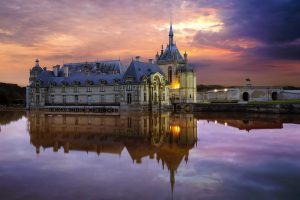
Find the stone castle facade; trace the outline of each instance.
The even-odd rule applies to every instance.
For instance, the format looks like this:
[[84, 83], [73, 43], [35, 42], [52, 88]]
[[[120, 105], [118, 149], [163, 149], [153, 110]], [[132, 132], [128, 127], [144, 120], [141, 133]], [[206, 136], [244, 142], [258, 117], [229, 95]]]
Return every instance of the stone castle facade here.
[[108, 108], [109, 107], [114, 109], [153, 110], [168, 108], [172, 102], [181, 103], [192, 103], [196, 102], [196, 76], [194, 70], [189, 66], [186, 52], [183, 58], [173, 41], [173, 30], [171, 23], [169, 35], [169, 43], [164, 51], [162, 48], [160, 55], [157, 53], [155, 61], [149, 58], [149, 62], [142, 62], [138, 56], [130, 64], [126, 70], [119, 60], [73, 63], [69, 63], [65, 64], [61, 67], [60, 65], [53, 66], [53, 70], [49, 70], [40, 66], [38, 58], [34, 67], [30, 70], [29, 85], [27, 88], [26, 95], [27, 108], [46, 109], [58, 109], [62, 108], [77, 109], [89, 107], [95, 109]]

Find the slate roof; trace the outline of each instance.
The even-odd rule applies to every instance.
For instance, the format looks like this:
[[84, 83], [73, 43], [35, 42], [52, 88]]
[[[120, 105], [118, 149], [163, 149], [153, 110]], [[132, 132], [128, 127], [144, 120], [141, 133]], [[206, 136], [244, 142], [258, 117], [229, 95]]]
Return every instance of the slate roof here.
[[[44, 70], [37, 76], [37, 81], [41, 81], [41, 87], [48, 87], [52, 82], [59, 86], [65, 83], [68, 85], [73, 85], [75, 81], [82, 85], [86, 85], [91, 82], [95, 85], [99, 84], [103, 81], [108, 85], [113, 85], [117, 81], [121, 84], [125, 82], [125, 77], [132, 77], [136, 83], [142, 82], [142, 76], [148, 76], [157, 72], [163, 74], [163, 73], [159, 66], [154, 64], [137, 61], [132, 61], [125, 73], [108, 74], [104, 73], [99, 73], [92, 70], [87, 73], [81, 69], [82, 63], [66, 64], [63, 66], [69, 66], [69, 77], [64, 77], [61, 69], [59, 74], [56, 77], [53, 72], [54, 71]], [[93, 67], [93, 62], [92, 65]], [[114, 65], [109, 65], [112, 66]]]
[[177, 44], [170, 44], [172, 45], [168, 45], [166, 49], [164, 50], [163, 54], [159, 57], [158, 61], [175, 61], [173, 60], [179, 61], [183, 61], [183, 58], [178, 49], [176, 45]]
[[84, 68], [84, 67], [88, 66], [90, 67], [92, 72], [99, 72], [109, 74], [113, 72], [121, 73], [124, 72], [124, 68], [121, 63], [120, 60], [112, 60], [108, 61], [104, 61], [88, 62], [71, 63], [67, 63], [62, 66], [68, 66], [69, 68], [69, 73], [77, 72], [83, 70]]
[[142, 82], [142, 77], [145, 76], [150, 76], [150, 75], [155, 73], [158, 72], [163, 75], [165, 75], [164, 74], [159, 66], [155, 64], [142, 62], [138, 61], [132, 61], [125, 73], [124, 78], [128, 77], [132, 77], [134, 82]]

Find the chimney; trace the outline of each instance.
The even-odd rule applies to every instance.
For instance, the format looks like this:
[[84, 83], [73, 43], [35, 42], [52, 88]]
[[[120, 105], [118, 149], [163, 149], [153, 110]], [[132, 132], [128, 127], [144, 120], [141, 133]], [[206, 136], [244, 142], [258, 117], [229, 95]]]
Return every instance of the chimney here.
[[136, 56], [135, 59], [136, 57], [136, 61], [140, 61], [140, 56]]
[[53, 70], [54, 76], [58, 77], [56, 76], [58, 76], [58, 72], [60, 68], [60, 65], [55, 65], [54, 67], [53, 65]]
[[149, 59], [149, 63], [152, 64], [153, 64], [153, 59]]
[[69, 67], [67, 66], [63, 66], [63, 70], [64, 76], [65, 77], [67, 78], [69, 75]]

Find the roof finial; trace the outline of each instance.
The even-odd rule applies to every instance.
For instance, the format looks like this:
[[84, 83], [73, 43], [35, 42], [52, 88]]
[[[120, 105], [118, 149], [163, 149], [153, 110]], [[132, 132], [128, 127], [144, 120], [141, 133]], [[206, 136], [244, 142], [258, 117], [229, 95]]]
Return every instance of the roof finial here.
[[36, 59], [35, 63], [36, 61], [36, 66], [39, 66], [39, 59], [37, 57]]
[[173, 42], [173, 35], [174, 37], [172, 26], [172, 14], [170, 17], [170, 23], [169, 38], [169, 46], [172, 46]]

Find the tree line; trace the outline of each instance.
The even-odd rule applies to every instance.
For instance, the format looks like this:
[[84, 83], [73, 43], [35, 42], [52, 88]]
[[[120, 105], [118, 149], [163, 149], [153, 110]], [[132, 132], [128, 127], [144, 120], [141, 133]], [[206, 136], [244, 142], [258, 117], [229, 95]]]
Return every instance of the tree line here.
[[0, 105], [8, 106], [13, 105], [25, 105], [26, 88], [25, 87], [21, 87], [16, 84], [2, 83], [0, 83]]

